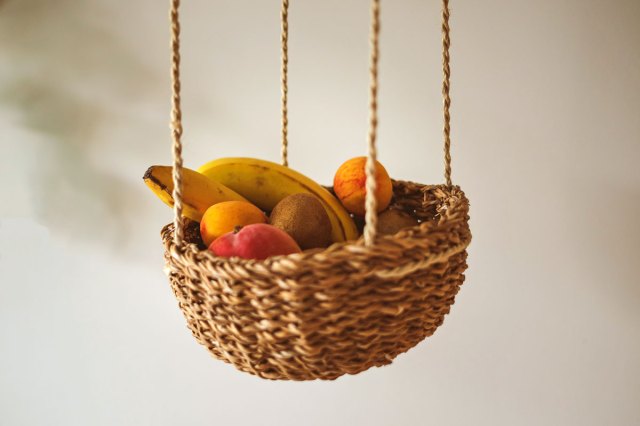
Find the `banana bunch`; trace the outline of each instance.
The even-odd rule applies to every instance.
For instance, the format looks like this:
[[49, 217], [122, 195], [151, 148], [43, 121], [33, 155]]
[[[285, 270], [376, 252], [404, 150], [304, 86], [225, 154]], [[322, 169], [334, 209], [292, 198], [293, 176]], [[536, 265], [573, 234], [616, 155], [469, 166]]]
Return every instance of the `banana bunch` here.
[[[331, 238], [334, 243], [358, 238], [358, 230], [352, 218], [339, 201], [327, 190], [311, 179], [287, 167], [268, 161], [250, 158], [222, 158], [205, 164], [195, 171], [183, 167], [183, 215], [195, 221], [200, 221], [207, 208], [222, 201], [248, 201], [265, 211], [269, 212], [284, 198], [292, 194], [305, 193], [313, 195], [321, 202], [331, 222]], [[173, 206], [171, 166], [151, 166], [144, 175], [144, 181], [155, 194], [169, 206]]]

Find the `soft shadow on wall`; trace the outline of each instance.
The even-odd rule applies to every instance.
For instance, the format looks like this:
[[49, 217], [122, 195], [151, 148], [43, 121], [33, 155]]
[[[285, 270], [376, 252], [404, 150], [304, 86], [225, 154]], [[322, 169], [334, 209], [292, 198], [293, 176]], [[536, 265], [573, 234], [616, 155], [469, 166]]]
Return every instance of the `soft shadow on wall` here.
[[[36, 145], [37, 158], [30, 158], [28, 191], [34, 218], [64, 240], [99, 246], [117, 253], [130, 246], [128, 236], [135, 221], [129, 216], [144, 189], [139, 181], [132, 181], [122, 166], [133, 156], [142, 155], [158, 141], [166, 139], [166, 132], [154, 126], [148, 116], [133, 120], [136, 104], [153, 104], [154, 98], [164, 93], [164, 75], [155, 74], [145, 67], [123, 40], [118, 39], [117, 28], [110, 25], [118, 19], [96, 1], [80, 2], [69, 0], [0, 0], [0, 46], [4, 59], [0, 72], [0, 106], [17, 119], [8, 125], [27, 132]], [[10, 151], [23, 149], [23, 142], [13, 141]], [[122, 155], [122, 162], [114, 159]]]

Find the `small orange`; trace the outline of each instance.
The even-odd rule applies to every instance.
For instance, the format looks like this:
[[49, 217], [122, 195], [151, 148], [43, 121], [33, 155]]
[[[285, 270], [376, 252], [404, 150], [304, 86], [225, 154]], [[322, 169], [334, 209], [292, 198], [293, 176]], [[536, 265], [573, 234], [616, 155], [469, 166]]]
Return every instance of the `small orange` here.
[[[364, 216], [365, 212], [366, 176], [365, 171], [366, 157], [357, 157], [349, 160], [342, 164], [338, 169], [334, 178], [334, 191], [339, 199], [347, 210], [352, 213], [359, 216]], [[377, 211], [379, 212], [387, 208], [390, 203], [393, 193], [392, 182], [386, 170], [382, 164], [376, 161], [376, 180], [377, 186], [375, 194], [377, 202]]]
[[208, 246], [217, 238], [239, 227], [257, 223], [267, 223], [267, 216], [256, 206], [246, 201], [225, 201], [213, 205], [208, 208], [204, 214], [200, 223], [200, 231], [203, 242]]

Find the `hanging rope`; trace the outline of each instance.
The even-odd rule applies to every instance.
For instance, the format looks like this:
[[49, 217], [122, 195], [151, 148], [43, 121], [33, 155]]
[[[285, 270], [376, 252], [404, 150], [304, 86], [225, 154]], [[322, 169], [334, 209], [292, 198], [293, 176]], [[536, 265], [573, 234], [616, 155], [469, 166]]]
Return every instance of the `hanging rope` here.
[[171, 26], [171, 71], [172, 93], [171, 121], [170, 125], [172, 137], [173, 171], [173, 180], [174, 186], [172, 195], [174, 202], [174, 222], [175, 232], [174, 239], [176, 246], [182, 243], [184, 233], [182, 223], [182, 168], [183, 164], [182, 153], [182, 143], [181, 138], [183, 132], [180, 91], [181, 87], [180, 80], [180, 35], [179, 12], [180, 0], [171, 0], [170, 16]]
[[377, 96], [378, 88], [379, 37], [380, 29], [380, 0], [372, 0], [371, 11], [370, 52], [370, 85], [369, 92], [370, 100], [368, 146], [368, 153], [365, 168], [366, 181], [365, 214], [364, 241], [366, 246], [371, 246], [375, 241], [377, 226], [377, 208], [376, 191], [377, 187], [376, 178], [376, 169], [377, 151], [376, 147], [378, 116], [377, 112], [378, 104]]
[[450, 14], [449, 7], [449, 0], [442, 0], [442, 19], [443, 51], [442, 55], [443, 71], [443, 83], [442, 90], [444, 110], [444, 125], [443, 129], [444, 141], [445, 179], [447, 185], [452, 187], [451, 172], [451, 160], [450, 147], [451, 143], [450, 136], [450, 107], [451, 103], [450, 94], [450, 57], [449, 53], [450, 45], [450, 35], [449, 18]]
[[[371, 7], [370, 52], [370, 85], [369, 90], [370, 102], [368, 144], [368, 153], [365, 167], [366, 185], [364, 242], [367, 247], [375, 242], [377, 223], [377, 204], [375, 194], [377, 188], [376, 179], [376, 169], [377, 151], [376, 146], [378, 118], [378, 74], [380, 19], [380, 0], [372, 0]], [[171, 122], [173, 165], [173, 177], [174, 187], [172, 195], [174, 200], [174, 223], [175, 231], [174, 240], [177, 246], [182, 243], [184, 234], [182, 219], [182, 135], [183, 131], [180, 92], [181, 88], [180, 77], [180, 35], [179, 12], [180, 0], [170, 0], [171, 42], [171, 71], [172, 95]], [[443, 68], [443, 83], [442, 88], [444, 112], [444, 124], [443, 131], [444, 139], [445, 181], [448, 186], [452, 185], [451, 175], [450, 132], [450, 53], [449, 0], [442, 0]], [[281, 17], [281, 38], [282, 60], [281, 64], [282, 158], [283, 165], [288, 166], [288, 16], [289, 0], [282, 0]]]
[[282, 0], [281, 15], [281, 121], [282, 143], [281, 154], [283, 166], [288, 166], [288, 16], [289, 0]]

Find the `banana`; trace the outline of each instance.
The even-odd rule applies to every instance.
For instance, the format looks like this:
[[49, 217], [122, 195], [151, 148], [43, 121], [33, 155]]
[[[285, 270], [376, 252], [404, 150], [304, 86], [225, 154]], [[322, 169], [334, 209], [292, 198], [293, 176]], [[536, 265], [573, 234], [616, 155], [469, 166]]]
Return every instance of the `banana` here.
[[[247, 201], [245, 198], [223, 185], [191, 169], [182, 168], [182, 182], [183, 216], [195, 221], [200, 221], [207, 208], [214, 204], [224, 201], [230, 201], [234, 200]], [[156, 166], [150, 166], [143, 177], [145, 184], [166, 204], [173, 208], [174, 203], [172, 192], [174, 187], [172, 177], [172, 166]]]
[[317, 197], [322, 203], [331, 221], [333, 242], [339, 242], [358, 238], [358, 230], [353, 220], [338, 200], [327, 190], [309, 178], [287, 167], [268, 161], [251, 158], [223, 158], [206, 163], [197, 170], [209, 178], [218, 182], [245, 196], [252, 203], [266, 211], [270, 211], [286, 196], [298, 193], [309, 193]]

